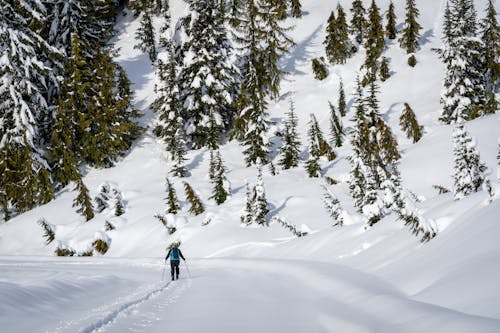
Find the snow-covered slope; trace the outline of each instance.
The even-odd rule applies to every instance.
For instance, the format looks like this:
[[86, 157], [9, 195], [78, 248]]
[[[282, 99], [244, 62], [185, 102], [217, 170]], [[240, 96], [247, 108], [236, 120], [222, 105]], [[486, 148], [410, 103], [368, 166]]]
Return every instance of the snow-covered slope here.
[[[417, 54], [418, 64], [413, 70], [406, 63], [407, 57], [395, 42], [391, 44], [385, 54], [391, 61], [392, 78], [381, 84], [380, 109], [397, 136], [402, 154], [401, 168], [403, 185], [423, 200], [418, 205], [419, 212], [437, 225], [438, 237], [422, 245], [395, 216], [389, 216], [367, 231], [352, 205], [345, 180], [349, 172], [349, 144], [337, 151], [339, 157], [331, 162], [322, 161], [323, 173], [341, 182], [331, 188], [349, 214], [345, 227], [333, 227], [322, 201], [322, 180], [308, 178], [303, 166], [272, 176], [265, 171], [266, 194], [271, 205], [270, 217], [280, 216], [299, 227], [305, 223], [312, 231], [307, 237], [296, 238], [279, 224], [271, 224], [270, 228], [240, 227], [239, 218], [245, 202], [245, 180], [255, 181], [256, 169], [244, 167], [241, 148], [237, 142], [228, 142], [221, 150], [232, 186], [232, 197], [219, 207], [210, 199], [211, 185], [208, 179], [208, 150], [190, 151], [188, 167], [191, 175], [186, 179], [201, 195], [208, 213], [197, 217], [189, 216], [186, 203], [176, 221], [178, 230], [172, 235], [152, 216], [165, 210], [165, 180], [170, 164], [162, 144], [148, 131], [115, 167], [103, 170], [89, 170], [84, 180], [94, 196], [102, 183], [108, 183], [122, 191], [126, 213], [118, 218], [108, 208], [86, 224], [71, 206], [75, 194], [69, 186], [52, 202], [22, 215], [0, 226], [0, 322], [12, 332], [92, 332], [98, 330], [120, 332], [147, 322], [141, 329], [152, 332], [172, 324], [172, 332], [189, 332], [226, 327], [227, 331], [312, 332], [422, 332], [431, 329], [438, 332], [500, 332], [500, 268], [498, 264], [500, 257], [500, 196], [488, 206], [486, 193], [480, 192], [457, 202], [451, 194], [439, 195], [432, 185], [452, 186], [452, 127], [438, 123], [439, 103], [443, 66], [431, 48], [440, 47], [441, 17], [445, 1], [425, 0], [418, 2], [423, 29], [422, 48]], [[330, 76], [323, 82], [315, 80], [311, 72], [311, 59], [322, 55], [326, 19], [338, 2], [303, 0], [304, 18], [290, 22], [296, 27], [291, 34], [298, 45], [282, 60], [282, 66], [289, 74], [283, 81], [281, 98], [270, 106], [271, 120], [280, 122], [291, 98], [295, 101], [302, 142], [305, 143], [310, 112], [316, 114], [324, 131], [328, 131], [329, 101], [336, 102], [341, 77], [351, 106], [355, 75], [365, 56], [360, 52], [345, 65], [332, 67]], [[137, 106], [144, 112], [143, 124], [151, 126], [155, 118], [148, 107], [154, 99], [154, 71], [147, 56], [133, 49], [137, 21], [129, 14], [119, 19], [116, 44], [120, 49], [118, 60], [126, 69], [134, 85]], [[500, 194], [495, 166], [499, 128], [498, 115], [467, 122], [467, 129], [475, 136], [482, 158], [491, 170], [490, 176]], [[182, 249], [192, 266], [193, 280], [179, 281], [179, 288], [159, 282], [165, 246], [176, 240], [182, 241]], [[111, 222], [117, 230], [104, 232], [111, 240], [110, 249], [103, 258], [52, 258], [56, 246], [63, 244], [82, 252], [88, 249], [97, 234], [103, 233], [105, 220]], [[399, 129], [399, 117], [404, 102], [409, 102], [425, 130], [424, 139], [413, 145]], [[46, 246], [37, 221], [41, 218], [55, 226], [56, 241]], [[180, 0], [171, 0], [174, 19], [186, 13], [186, 5]], [[30, 311], [42, 313], [36, 318], [20, 323], [17, 318]], [[172, 179], [180, 199], [184, 200], [182, 180]], [[402, 22], [405, 1], [397, 0], [398, 22]], [[486, 0], [476, 0], [477, 9], [482, 17]], [[388, 7], [389, 0], [377, 0], [383, 11]], [[212, 219], [209, 225], [201, 226], [208, 214]], [[346, 10], [351, 1], [340, 0]], [[57, 310], [57, 320], [50, 314]]]

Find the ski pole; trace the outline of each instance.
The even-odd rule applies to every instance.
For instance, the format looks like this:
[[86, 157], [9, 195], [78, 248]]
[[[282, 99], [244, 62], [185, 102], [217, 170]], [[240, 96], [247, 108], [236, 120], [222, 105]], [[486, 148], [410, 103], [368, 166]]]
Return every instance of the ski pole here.
[[162, 272], [161, 281], [165, 280], [164, 279], [165, 268], [166, 266], [164, 262], [163, 264], [163, 268]]
[[189, 278], [192, 279], [188, 266], [185, 260], [184, 259], [184, 263], [186, 267], [186, 269], [188, 273]]

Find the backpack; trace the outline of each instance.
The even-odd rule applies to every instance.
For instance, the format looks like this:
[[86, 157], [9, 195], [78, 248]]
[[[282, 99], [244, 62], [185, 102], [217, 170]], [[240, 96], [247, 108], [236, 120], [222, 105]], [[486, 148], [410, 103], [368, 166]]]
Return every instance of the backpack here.
[[179, 260], [179, 249], [177, 248], [172, 248], [170, 252], [170, 260]]

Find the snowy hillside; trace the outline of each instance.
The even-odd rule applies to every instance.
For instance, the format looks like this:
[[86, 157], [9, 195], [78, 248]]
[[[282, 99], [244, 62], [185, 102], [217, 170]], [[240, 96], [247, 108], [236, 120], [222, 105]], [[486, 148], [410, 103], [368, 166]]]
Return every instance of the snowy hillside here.
[[[491, 204], [484, 190], [456, 202], [452, 193], [440, 194], [433, 186], [453, 187], [453, 126], [438, 121], [444, 66], [433, 49], [441, 47], [444, 0], [418, 0], [422, 28], [421, 49], [415, 54], [419, 62], [415, 68], [407, 66], [407, 54], [393, 40], [384, 54], [390, 61], [392, 76], [380, 85], [380, 111], [398, 139], [401, 161], [402, 186], [415, 194], [418, 213], [437, 229], [437, 237], [424, 244], [392, 213], [369, 229], [353, 204], [348, 188], [350, 143], [336, 150], [337, 158], [332, 161], [321, 160], [322, 173], [339, 183], [329, 187], [345, 209], [344, 226], [334, 226], [323, 201], [325, 178], [309, 178], [302, 162], [298, 168], [279, 171], [275, 176], [264, 168], [265, 191], [270, 204], [269, 227], [242, 226], [239, 219], [245, 207], [246, 181], [256, 184], [257, 168], [245, 166], [241, 144], [233, 140], [220, 147], [232, 191], [228, 200], [219, 206], [211, 199], [212, 187], [208, 176], [210, 151], [203, 149], [189, 151], [187, 165], [190, 175], [184, 179], [169, 176], [170, 162], [163, 143], [151, 133], [158, 116], [151, 111], [157, 77], [147, 55], [134, 48], [134, 35], [140, 23], [128, 10], [118, 19], [115, 42], [120, 51], [116, 60], [125, 68], [133, 85], [136, 106], [144, 115], [140, 122], [149, 128], [134, 144], [130, 152], [111, 169], [87, 169], [84, 180], [94, 198], [104, 183], [121, 192], [125, 213], [117, 218], [112, 204], [86, 223], [71, 205], [76, 195], [71, 184], [59, 193], [56, 199], [0, 225], [0, 326], [7, 332], [186, 332], [394, 332], [500, 332], [500, 217], [500, 186], [496, 166], [500, 130], [498, 114], [466, 122], [466, 128], [473, 136], [497, 194]], [[363, 49], [343, 65], [329, 66], [330, 74], [324, 82], [314, 79], [310, 60], [324, 55], [325, 23], [338, 2], [319, 0], [303, 0], [303, 18], [287, 20], [295, 28], [289, 33], [297, 45], [279, 63], [286, 72], [279, 99], [270, 103], [274, 163], [281, 140], [275, 136], [293, 99], [299, 120], [303, 160], [307, 157], [307, 132], [311, 112], [315, 114], [325, 134], [329, 131], [329, 101], [336, 102], [341, 78], [344, 83], [349, 109], [343, 125], [351, 128], [356, 77], [365, 57]], [[166, 246], [179, 240], [190, 271], [181, 264], [181, 280], [169, 283], [169, 272], [162, 272]], [[410, 104], [424, 130], [423, 139], [413, 145], [400, 128], [399, 120], [405, 102]], [[174, 185], [183, 210], [168, 223], [177, 230], [172, 234], [153, 215], [166, 213], [166, 176]], [[72, 249], [79, 255], [89, 250], [98, 238], [107, 238], [110, 245], [105, 255], [65, 258], [54, 257], [56, 247]], [[187, 181], [201, 197], [206, 213], [193, 217], [185, 200], [183, 181]], [[188, 12], [186, 4], [181, 0], [170, 0], [173, 23]], [[39, 220], [44, 219], [55, 232], [55, 240], [46, 246]], [[279, 217], [309, 234], [298, 238], [275, 220]], [[398, 25], [404, 18], [404, 0], [395, 0]], [[488, 0], [475, 0], [476, 9], [482, 18]], [[385, 12], [390, 0], [377, 0], [379, 7]], [[338, 0], [346, 10], [352, 1]], [[107, 221], [116, 229], [106, 230]]]

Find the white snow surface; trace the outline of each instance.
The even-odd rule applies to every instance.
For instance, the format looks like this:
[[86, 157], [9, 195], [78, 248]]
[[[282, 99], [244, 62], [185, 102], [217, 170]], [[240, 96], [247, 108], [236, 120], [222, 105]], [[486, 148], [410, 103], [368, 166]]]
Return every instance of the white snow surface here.
[[[445, 1], [426, 0], [418, 2], [422, 31], [421, 50], [416, 53], [418, 64], [412, 69], [406, 65], [407, 55], [392, 41], [386, 53], [394, 76], [381, 85], [380, 104], [384, 119], [391, 125], [400, 145], [403, 186], [423, 201], [414, 205], [419, 214], [438, 228], [438, 237], [422, 245], [393, 214], [366, 230], [363, 218], [353, 207], [346, 182], [350, 167], [346, 158], [351, 150], [349, 144], [335, 151], [339, 156], [332, 162], [322, 161], [323, 174], [339, 181], [338, 185], [328, 187], [345, 210], [343, 227], [334, 227], [323, 202], [322, 180], [308, 178], [304, 166], [272, 175], [264, 169], [265, 194], [270, 203], [269, 219], [279, 215], [293, 225], [307, 228], [308, 235], [298, 238], [278, 223], [271, 223], [269, 227], [240, 226], [240, 215], [245, 207], [245, 180], [256, 184], [256, 168], [246, 168], [238, 142], [226, 143], [221, 149], [232, 191], [228, 201], [219, 207], [210, 199], [212, 186], [208, 178], [209, 151], [203, 149], [190, 152], [188, 166], [191, 175], [186, 179], [202, 198], [207, 213], [194, 217], [189, 214], [181, 179], [171, 178], [181, 202], [182, 212], [168, 221], [178, 229], [171, 235], [153, 215], [165, 213], [166, 177], [171, 163], [162, 143], [150, 133], [156, 117], [148, 107], [154, 99], [155, 74], [147, 56], [134, 49], [134, 33], [139, 24], [130, 13], [118, 20], [116, 44], [120, 49], [118, 60], [128, 72], [136, 94], [136, 106], [146, 114], [140, 122], [150, 127], [122, 160], [110, 169], [87, 169], [84, 180], [93, 196], [98, 195], [100, 184], [107, 183], [122, 192], [125, 214], [116, 218], [112, 205], [86, 224], [71, 206], [76, 194], [70, 186], [59, 193], [54, 201], [0, 225], [0, 326], [2, 332], [275, 332], [437, 332], [441, 333], [500, 332], [500, 192], [496, 159], [499, 130], [498, 115], [467, 122], [467, 130], [475, 137], [481, 158], [489, 168], [488, 175], [497, 194], [492, 203], [488, 205], [488, 194], [481, 191], [456, 202], [451, 193], [439, 195], [432, 185], [452, 186], [452, 127], [438, 123], [443, 65], [431, 49], [441, 46], [441, 17]], [[270, 116], [276, 123], [284, 119], [291, 97], [295, 103], [302, 143], [302, 158], [307, 157], [307, 131], [310, 112], [315, 114], [324, 132], [328, 132], [329, 102], [337, 103], [340, 76], [344, 82], [348, 104], [352, 104], [355, 77], [364, 57], [362, 50], [344, 66], [331, 66], [329, 78], [320, 82], [313, 78], [310, 59], [324, 55], [323, 42], [327, 18], [338, 2], [319, 0], [303, 0], [303, 19], [290, 21], [296, 27], [291, 34], [297, 45], [280, 63], [289, 74], [283, 80], [281, 97], [270, 105]], [[398, 124], [403, 102], [409, 102], [425, 130], [424, 138], [415, 145], [406, 139]], [[80, 253], [89, 249], [97, 235], [109, 241], [110, 249], [104, 256], [60, 258], [53, 255], [59, 243]], [[163, 262], [167, 245], [178, 240], [188, 265], [181, 263], [181, 280], [171, 282], [169, 268]], [[42, 217], [55, 228], [55, 241], [46, 246], [42, 229], [37, 223]], [[171, 0], [173, 20], [186, 13], [186, 5], [180, 0]], [[399, 23], [403, 23], [404, 1], [395, 2]], [[483, 17], [486, 0], [475, 0], [476, 8]], [[387, 9], [389, 0], [377, 0], [383, 12]], [[339, 0], [347, 12], [352, 1]], [[113, 224], [115, 230], [105, 231], [106, 220]], [[343, 124], [351, 126], [349, 113]]]

